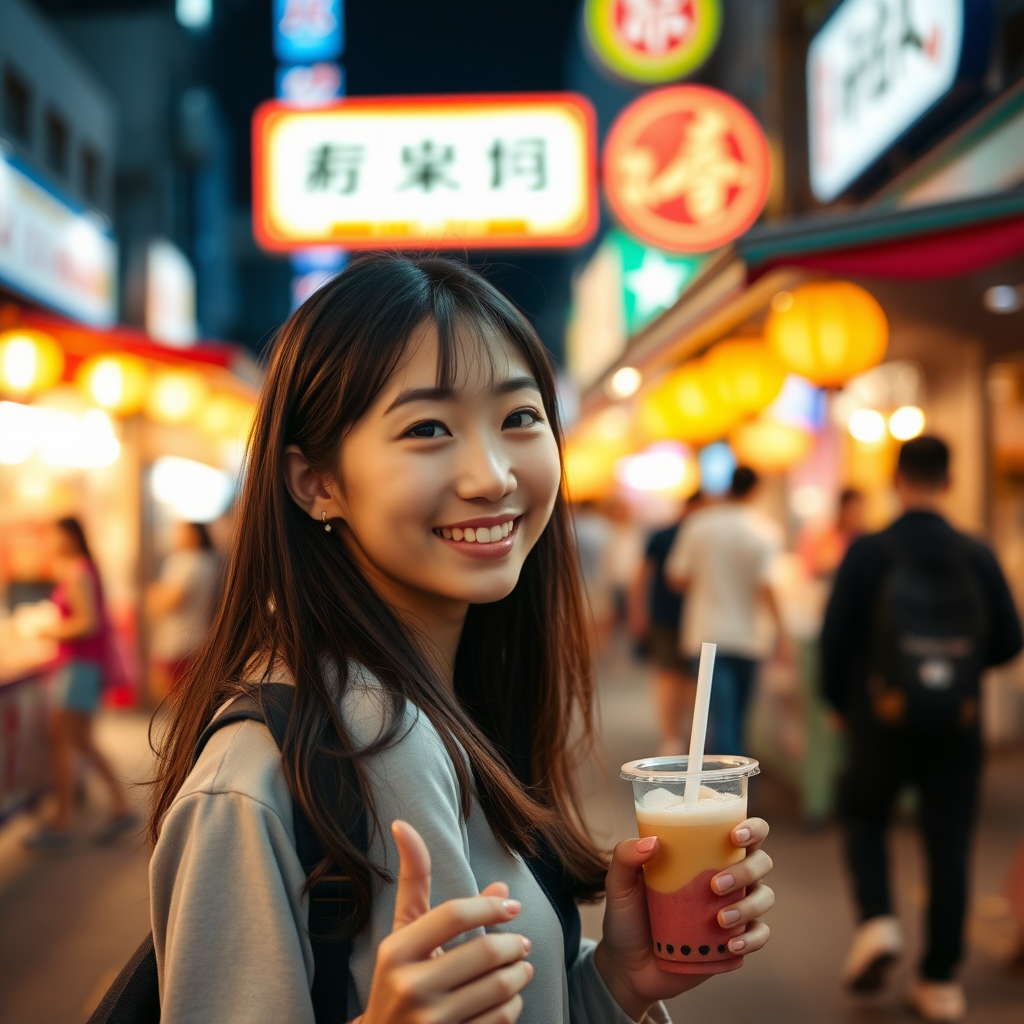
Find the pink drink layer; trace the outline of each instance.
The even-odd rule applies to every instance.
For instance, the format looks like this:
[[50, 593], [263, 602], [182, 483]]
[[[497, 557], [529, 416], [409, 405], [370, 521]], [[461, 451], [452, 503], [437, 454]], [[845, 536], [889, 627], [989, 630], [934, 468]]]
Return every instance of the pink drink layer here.
[[659, 854], [644, 868], [655, 956], [661, 969], [676, 973], [699, 974], [723, 973], [740, 967], [744, 959], [728, 950], [729, 938], [745, 930], [743, 925], [724, 930], [718, 923], [717, 912], [739, 901], [745, 893], [737, 891], [721, 897], [711, 889], [710, 880], [717, 872], [742, 859], [746, 852], [734, 846], [728, 837], [732, 829], [746, 817], [746, 800], [740, 796], [716, 793], [704, 786], [697, 804], [684, 805], [682, 795], [661, 789], [648, 792], [637, 808], [638, 827], [641, 837], [656, 835], [659, 839]]

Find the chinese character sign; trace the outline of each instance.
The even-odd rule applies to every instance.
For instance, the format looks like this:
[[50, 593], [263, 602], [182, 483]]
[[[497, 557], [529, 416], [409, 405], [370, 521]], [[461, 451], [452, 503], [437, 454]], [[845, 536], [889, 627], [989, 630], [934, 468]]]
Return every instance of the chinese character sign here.
[[691, 73], [701, 66], [713, 52], [720, 34], [722, 17], [720, 0], [584, 0], [584, 19], [587, 38], [596, 56], [621, 77], [649, 84], [669, 82]]
[[[964, 0], [845, 0], [810, 44], [807, 61], [807, 76], [811, 185], [816, 198], [825, 202], [833, 200], [955, 86], [967, 37], [965, 15], [979, 14], [979, 4], [965, 4]], [[990, 36], [983, 41], [986, 55]]]
[[306, 110], [271, 102], [258, 109], [254, 121], [254, 232], [264, 248], [285, 251], [310, 245], [371, 248], [383, 245], [411, 248], [569, 246], [583, 243], [592, 236], [597, 222], [593, 111], [586, 99], [572, 94], [471, 98], [357, 99], [324, 109]]
[[343, 50], [343, 23], [342, 0], [274, 0], [274, 52], [278, 60], [287, 63], [306, 63], [337, 60]]
[[745, 107], [723, 93], [705, 86], [684, 85], [653, 91], [641, 97], [622, 112], [609, 133], [604, 156], [604, 187], [610, 205], [621, 223], [641, 240], [668, 251], [699, 253], [720, 247], [743, 233], [758, 219], [767, 198], [770, 181], [770, 160], [767, 142], [759, 124]]

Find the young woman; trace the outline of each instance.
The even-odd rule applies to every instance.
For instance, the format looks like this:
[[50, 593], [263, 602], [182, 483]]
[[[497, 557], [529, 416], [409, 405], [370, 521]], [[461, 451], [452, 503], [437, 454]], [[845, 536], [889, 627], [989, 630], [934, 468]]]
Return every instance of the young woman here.
[[[652, 955], [641, 867], [658, 848], [655, 839], [620, 842], [609, 867], [580, 821], [574, 771], [592, 728], [592, 684], [570, 523], [562, 491], [555, 385], [543, 348], [524, 316], [480, 277], [450, 259], [362, 256], [294, 313], [277, 339], [254, 428], [223, 600], [212, 630], [169, 713], [152, 820], [152, 913], [164, 1022], [313, 1022], [305, 875], [295, 851], [290, 800], [299, 803], [331, 860], [354, 880], [358, 933], [350, 957], [349, 1016], [362, 1024], [620, 1022], [665, 1019], [657, 1001], [691, 987], [697, 979], [659, 972]], [[746, 954], [763, 946], [772, 892], [759, 883], [771, 863], [759, 848], [768, 826], [755, 818], [738, 825], [732, 840], [752, 853], [720, 879], [723, 892], [750, 887], [728, 920], [748, 923], [731, 945]], [[260, 681], [293, 684], [296, 692], [282, 753], [263, 724], [242, 721], [216, 732], [192, 768], [196, 739], [219, 708]], [[361, 852], [310, 776], [311, 759], [328, 748], [354, 768], [370, 826], [369, 849]], [[592, 898], [608, 893], [603, 943], [578, 945], [578, 918], [560, 926], [558, 895]]]
[[49, 728], [55, 811], [49, 822], [25, 841], [28, 847], [40, 849], [66, 846], [72, 841], [71, 810], [76, 774], [76, 753], [92, 763], [108, 788], [113, 806], [112, 817], [95, 838], [101, 842], [111, 841], [138, 821], [109, 762], [92, 740], [92, 722], [101, 697], [111, 649], [110, 627], [105, 610], [102, 587], [80, 521], [70, 516], [54, 523], [52, 537], [58, 583], [51, 597], [60, 611], [60, 621], [44, 634], [58, 641], [58, 660], [51, 677]]

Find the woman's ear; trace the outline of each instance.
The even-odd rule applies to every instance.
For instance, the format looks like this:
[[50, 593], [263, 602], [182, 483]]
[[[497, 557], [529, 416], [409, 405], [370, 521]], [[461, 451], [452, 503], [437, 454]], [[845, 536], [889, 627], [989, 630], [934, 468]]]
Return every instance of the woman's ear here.
[[311, 467], [301, 450], [295, 445], [289, 445], [284, 451], [284, 465], [285, 485], [293, 501], [312, 518], [318, 520], [322, 518], [322, 513], [326, 510], [328, 519], [342, 518], [342, 510], [331, 485], [325, 482], [321, 475]]

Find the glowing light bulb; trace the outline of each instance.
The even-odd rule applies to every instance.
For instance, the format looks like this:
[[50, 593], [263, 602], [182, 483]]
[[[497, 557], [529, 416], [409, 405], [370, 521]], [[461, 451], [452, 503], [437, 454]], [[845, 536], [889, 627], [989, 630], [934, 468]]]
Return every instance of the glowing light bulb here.
[[886, 431], [886, 423], [884, 418], [878, 411], [871, 409], [858, 409], [851, 414], [848, 424], [849, 431], [854, 439], [862, 443], [875, 443], [882, 439]]
[[915, 406], [905, 406], [896, 410], [889, 418], [889, 431], [894, 438], [901, 441], [909, 440], [917, 436], [924, 430], [925, 418], [923, 411]]
[[627, 366], [621, 368], [614, 373], [608, 382], [607, 389], [611, 396], [617, 398], [628, 398], [638, 390], [642, 382], [642, 374], [636, 368]]

